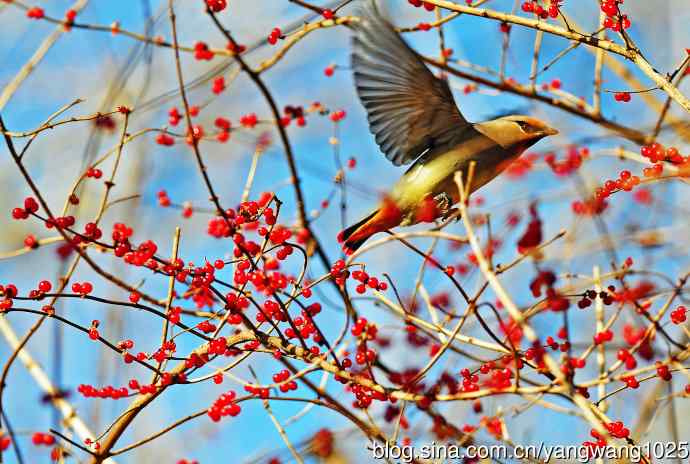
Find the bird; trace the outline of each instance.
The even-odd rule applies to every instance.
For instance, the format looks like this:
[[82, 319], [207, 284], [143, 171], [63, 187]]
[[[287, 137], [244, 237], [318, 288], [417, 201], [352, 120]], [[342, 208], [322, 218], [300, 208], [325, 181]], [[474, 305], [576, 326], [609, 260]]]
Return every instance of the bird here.
[[465, 118], [456, 104], [447, 80], [435, 76], [416, 52], [408, 45], [378, 8], [375, 0], [364, 2], [360, 10], [358, 22], [353, 25], [351, 64], [356, 92], [366, 112], [370, 130], [382, 152], [396, 167], [413, 163], [383, 198], [376, 209], [338, 234], [337, 239], [346, 254], [351, 255], [372, 235], [397, 227], [433, 221], [448, 214], [451, 206], [459, 203], [459, 191], [453, 179], [457, 171], [467, 172], [474, 161], [474, 174], [467, 193], [472, 193], [496, 177], [525, 150], [547, 136], [557, 135], [558, 131], [539, 119], [524, 115], [511, 115], [473, 124]]

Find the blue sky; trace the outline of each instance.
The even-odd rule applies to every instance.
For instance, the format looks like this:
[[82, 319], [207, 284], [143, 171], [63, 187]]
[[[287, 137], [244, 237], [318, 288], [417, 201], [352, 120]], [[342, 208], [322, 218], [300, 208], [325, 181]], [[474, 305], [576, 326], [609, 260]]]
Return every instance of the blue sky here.
[[[314, 31], [263, 77], [280, 105], [305, 105], [317, 101], [334, 110], [345, 109], [348, 117], [339, 126], [341, 157], [355, 156], [359, 166], [349, 174], [347, 223], [366, 213], [403, 171], [386, 163], [371, 138], [348, 71], [349, 33], [344, 27]], [[138, 192], [140, 200], [115, 208], [104, 218], [105, 229], [119, 220], [133, 225], [137, 236], [155, 239], [163, 250], [168, 250], [175, 225], [182, 225], [181, 253], [194, 262], [224, 256], [231, 249], [205, 235], [206, 220], [201, 214], [184, 221], [176, 211], [159, 209], [155, 193], [164, 187], [174, 202], [190, 201], [204, 207], [208, 198], [192, 157], [182, 143], [170, 149], [154, 144], [154, 136], [145, 136], [128, 145], [114, 198]], [[74, 30], [64, 35], [1, 112], [8, 127], [15, 131], [33, 129], [57, 109], [77, 97], [87, 100], [68, 114], [81, 115], [101, 110], [106, 93], [136, 42], [101, 32]], [[259, 402], [244, 402], [242, 416], [213, 425], [203, 417], [117, 462], [174, 462], [178, 458], [230, 462], [282, 448], [280, 438]], [[592, 223], [579, 223], [569, 210], [576, 186], [570, 179], [557, 178], [543, 167], [518, 182], [502, 178], [479, 192], [497, 225], [512, 210], [525, 214], [528, 203], [538, 198], [547, 238], [564, 228], [576, 231], [573, 243], [597, 243]], [[77, 122], [37, 138], [27, 158], [27, 166], [55, 209], [61, 206], [69, 186], [86, 161], [100, 155], [118, 142], [114, 134], [87, 145], [90, 124]], [[627, 5], [634, 23], [630, 33], [660, 71], [670, 71], [683, 57], [690, 38], [685, 28], [689, 13], [680, 0], [648, 5]], [[456, 99], [466, 117], [474, 122], [509, 110], [538, 115], [560, 129], [563, 134], [536, 147], [541, 152], [556, 148], [561, 156], [565, 145], [603, 133], [592, 124], [547, 107], [487, 90], [467, 95], [456, 91]], [[301, 172], [308, 211], [317, 210], [332, 189], [336, 168], [331, 144], [332, 124], [326, 117], [311, 117], [305, 129], [289, 128]], [[66, 327], [62, 335], [62, 384], [71, 389], [82, 383], [124, 384], [133, 376], [142, 378], [145, 372], [121, 363]], [[16, 7], [0, 5], [0, 86], [5, 86], [54, 27], [48, 23], [28, 21]], [[143, 350], [153, 349], [161, 323], [145, 315], [73, 300], [60, 303], [57, 310], [84, 325], [100, 318], [105, 336], [133, 338]], [[240, 134], [228, 145], [202, 144], [213, 182], [224, 204], [232, 205], [239, 201], [257, 132]], [[229, 9], [220, 16], [240, 42], [250, 44], [265, 38], [274, 26], [284, 27], [304, 16], [304, 10], [288, 2], [274, 0], [266, 5], [231, 0]], [[127, 444], [185, 415], [208, 406], [222, 390], [208, 383], [191, 388], [175, 388], [158, 399], [119, 443]], [[463, 16], [445, 27], [447, 45], [455, 51], [453, 56], [496, 69], [500, 61], [501, 40], [494, 22]], [[22, 366], [15, 362], [5, 396], [6, 411], [16, 429], [26, 433], [49, 428], [53, 415], [48, 407], [36, 405], [41, 394]], [[515, 441], [534, 441], [539, 437], [553, 443], [580, 443], [589, 431], [579, 421], [535, 407], [511, 422], [524, 425], [513, 432]], [[199, 120], [210, 126], [218, 114], [232, 119], [235, 125], [241, 115], [253, 112], [266, 119], [269, 111], [249, 79], [240, 75], [225, 94], [204, 108]], [[49, 246], [17, 259], [0, 261], [0, 283], [13, 282], [26, 291], [44, 277], [55, 281], [62, 268]], [[421, 260], [398, 245], [387, 245], [364, 257], [371, 274], [390, 273], [403, 293], [412, 291]], [[564, 90], [591, 100], [593, 55], [580, 47], [540, 76], [538, 83], [561, 79]], [[275, 189], [285, 204], [283, 221], [291, 222], [295, 207], [281, 146], [276, 140], [261, 159], [253, 193]], [[82, 22], [108, 25], [117, 19], [125, 30], [144, 31], [143, 2], [93, 0], [77, 18]], [[670, 228], [682, 238], [684, 223], [669, 215], [644, 211], [628, 198], [617, 203], [604, 217], [613, 232], [623, 232], [625, 224]], [[189, 45], [200, 39], [220, 48], [225, 42], [202, 13], [200, 1], [177, 2], [181, 41]], [[594, 263], [608, 270], [609, 257], [593, 245], [567, 259], [565, 244], [545, 260], [562, 272], [589, 273]], [[507, 76], [527, 82], [534, 32], [514, 27], [507, 62]], [[611, 94], [604, 94], [602, 110], [608, 118], [636, 127], [648, 127], [656, 120], [636, 96], [627, 106], [615, 103]], [[151, 55], [152, 80], [143, 101], [176, 88], [172, 51], [156, 48]], [[29, 192], [7, 155], [0, 157], [1, 209], [9, 212]], [[99, 431], [123, 410], [126, 401], [103, 401], [96, 410], [94, 401], [74, 394], [70, 398], [91, 427]], [[646, 253], [632, 246], [619, 251], [670, 275], [687, 268], [687, 258], [671, 248]], [[323, 426], [343, 431], [348, 425], [330, 411], [315, 410], [287, 430], [294, 443], [299, 443]], [[0, 253], [19, 248], [27, 232], [47, 236], [37, 223], [12, 221], [4, 214], [0, 234]], [[27, 347], [49, 373], [53, 372], [55, 326], [48, 320]], [[333, 237], [342, 226], [336, 200], [313, 225], [334, 260], [340, 253]], [[166, 283], [139, 271], [125, 268], [109, 256], [96, 256], [97, 261], [133, 283], [144, 279], [143, 288], [163, 296]], [[607, 157], [595, 157], [583, 167], [583, 176], [593, 185], [632, 165]], [[181, 105], [178, 98], [133, 116], [130, 131], [165, 125], [168, 107]], [[526, 287], [534, 272], [529, 263], [505, 279], [520, 305], [532, 302]], [[142, 59], [113, 104], [133, 105], [144, 81], [146, 65]], [[391, 10], [396, 24], [411, 26], [434, 16], [401, 3]], [[95, 276], [82, 265], [74, 280], [94, 279], [95, 294], [122, 300], [127, 294]], [[587, 30], [593, 30], [597, 11], [568, 0], [564, 10]], [[412, 46], [426, 54], [438, 53], [438, 34], [430, 32], [406, 35]], [[398, 323], [368, 301], [357, 302], [361, 313], [389, 328]], [[165, 2], [150, 1], [150, 9], [156, 16], [155, 33], [170, 37]], [[81, 215], [89, 218], [97, 205], [101, 186], [89, 186], [82, 196]], [[478, 422], [467, 404], [452, 404], [443, 410], [458, 423]], [[402, 347], [383, 356], [395, 368], [422, 362]], [[323, 313], [325, 331], [334, 336], [343, 322], [343, 312], [328, 306]], [[523, 224], [503, 238], [507, 244], [495, 259], [505, 263], [517, 255], [514, 246]], [[184, 55], [185, 78], [190, 81], [219, 62], [199, 63]], [[568, 45], [561, 39], [544, 37], [542, 65]], [[266, 382], [278, 368], [267, 356], [250, 362]], [[678, 187], [667, 183], [653, 189], [673, 207], [678, 201]], [[461, 262], [468, 249], [455, 252], [441, 244], [436, 254], [450, 264]], [[617, 136], [587, 146], [592, 150], [634, 146]], [[40, 3], [51, 16], [61, 17], [71, 2], [57, 0]], [[22, 445], [31, 462], [47, 462], [47, 451], [36, 451], [22, 434]], [[8, 319], [20, 335], [34, 320], [33, 315], [15, 314]], [[437, 273], [429, 272], [424, 282], [430, 292], [449, 290]], [[364, 459], [361, 441], [342, 439], [341, 450]], [[272, 406], [279, 419], [288, 418], [302, 407], [277, 402]], [[483, 403], [487, 415], [516, 403], [502, 398]], [[551, 334], [560, 322], [552, 317], [537, 318], [536, 328]], [[192, 102], [203, 103], [211, 96], [209, 84], [189, 93]], [[246, 59], [256, 64], [276, 50], [265, 45]], [[623, 90], [625, 85], [607, 71], [603, 88]], [[616, 418], [632, 419], [632, 410], [614, 402]], [[328, 390], [348, 404], [349, 396], [332, 380]], [[456, 373], [467, 364], [451, 357], [445, 367]], [[330, 79], [324, 76], [323, 69], [333, 62], [342, 67]], [[513, 2], [497, 0], [488, 5], [498, 10], [510, 10]], [[574, 314], [573, 327], [592, 323], [586, 315]], [[478, 287], [476, 275], [462, 282], [469, 290]], [[192, 339], [180, 342], [180, 352], [197, 346]], [[8, 346], [0, 341], [0, 360], [8, 357]], [[315, 262], [309, 272], [319, 276], [324, 270]], [[250, 376], [244, 365], [235, 374], [249, 380]], [[454, 88], [462, 88], [464, 81], [450, 80]], [[429, 438], [421, 429], [416, 437]], [[670, 134], [665, 143], [677, 143]], [[451, 229], [461, 235], [460, 224]]]

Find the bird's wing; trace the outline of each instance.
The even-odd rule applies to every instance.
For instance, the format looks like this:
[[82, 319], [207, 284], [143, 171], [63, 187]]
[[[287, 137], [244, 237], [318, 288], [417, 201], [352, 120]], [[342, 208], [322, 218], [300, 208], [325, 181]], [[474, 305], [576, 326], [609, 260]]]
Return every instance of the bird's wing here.
[[352, 63], [356, 88], [360, 99], [367, 112], [370, 129], [381, 149], [392, 163], [397, 166], [409, 163], [431, 149], [448, 144], [455, 140], [471, 125], [462, 115], [457, 107], [447, 82], [434, 76], [425, 65], [417, 53], [410, 48], [378, 10], [375, 3], [371, 0], [362, 9], [361, 20], [354, 28]]

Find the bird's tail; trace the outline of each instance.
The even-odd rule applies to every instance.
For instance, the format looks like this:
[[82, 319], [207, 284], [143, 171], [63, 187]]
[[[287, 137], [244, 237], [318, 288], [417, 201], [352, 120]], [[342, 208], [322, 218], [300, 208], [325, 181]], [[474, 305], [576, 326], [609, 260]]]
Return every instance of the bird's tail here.
[[354, 224], [341, 231], [337, 237], [338, 242], [342, 244], [343, 249], [347, 255], [354, 253], [374, 232], [370, 232], [365, 229], [365, 226], [378, 214], [379, 210], [375, 210], [375, 211]]
[[386, 204], [365, 217], [361, 220], [345, 229], [338, 234], [338, 242], [342, 244], [343, 249], [348, 256], [353, 253], [363, 245], [368, 238], [377, 233], [387, 230], [400, 224], [401, 216], [398, 209], [391, 202], [390, 206]]

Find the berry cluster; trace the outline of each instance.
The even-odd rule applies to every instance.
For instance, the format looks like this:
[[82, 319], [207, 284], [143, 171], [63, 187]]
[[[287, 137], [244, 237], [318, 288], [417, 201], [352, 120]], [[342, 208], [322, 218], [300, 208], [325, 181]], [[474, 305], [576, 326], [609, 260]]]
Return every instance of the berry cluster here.
[[36, 432], [32, 434], [31, 440], [33, 445], [40, 446], [40, 445], [47, 446], [53, 446], [55, 443], [55, 437], [48, 433]]
[[614, 293], [613, 296], [615, 301], [625, 303], [629, 303], [633, 304], [651, 294], [655, 290], [655, 285], [648, 281], [642, 281], [632, 287], [623, 288], [619, 291]]
[[155, 140], [158, 145], [167, 146], [173, 146], [175, 143], [175, 139], [171, 136], [163, 132], [162, 132], [157, 135], [157, 136]]
[[631, 354], [629, 350], [623, 348], [618, 350], [617, 355], [617, 359], [625, 364], [626, 369], [631, 370], [637, 368], [637, 361], [633, 355]]
[[226, 84], [225, 79], [223, 76], [219, 76], [215, 78], [214, 79], [212, 85], [212, 91], [215, 95], [219, 95], [220, 94], [226, 89]]
[[583, 309], [587, 308], [591, 306], [592, 302], [595, 298], [600, 298], [603, 304], [608, 306], [614, 302], [615, 294], [615, 287], [610, 285], [606, 291], [601, 291], [597, 293], [596, 291], [591, 289], [586, 291], [578, 302], [577, 304], [578, 308]]
[[[619, 8], [619, 4], [623, 4], [624, 0], [604, 0], [601, 4], [601, 11], [605, 13], [607, 16], [604, 21], [604, 27], [612, 30], [615, 32], [622, 30], [627, 29], [631, 26], [631, 22], [627, 15], [621, 15]], [[622, 101], [628, 101], [627, 99]]]
[[671, 312], [671, 320], [674, 324], [679, 325], [683, 323], [687, 320], [687, 310], [685, 306], [680, 306]]
[[614, 437], [614, 438], [618, 438], [623, 439], [628, 437], [630, 432], [626, 427], [625, 429], [623, 422], [619, 421], [605, 424], [605, 426], [610, 435]]
[[47, 293], [52, 289], [52, 285], [48, 280], [44, 280], [38, 283], [37, 289], [30, 290], [29, 294], [29, 298], [36, 299], [42, 299], [45, 295]]
[[366, 318], [360, 317], [351, 329], [351, 332], [353, 336], [361, 338], [361, 340], [372, 340], [376, 339], [378, 329], [375, 323], [369, 323]]
[[39, 210], [39, 206], [36, 200], [32, 197], [27, 197], [24, 201], [24, 207], [22, 208], [18, 207], [13, 209], [11, 214], [13, 219], [17, 220], [21, 220], [28, 219], [29, 215], [34, 214]]
[[209, 61], [213, 59], [215, 55], [209, 48], [205, 42], [199, 41], [194, 44], [194, 55], [195, 59], [202, 61]]
[[615, 101], [620, 102], [626, 103], [631, 101], [631, 94], [628, 92], [615, 92], [614, 97]]
[[244, 115], [240, 118], [240, 123], [242, 127], [251, 129], [255, 127], [256, 126], [258, 122], [258, 118], [256, 114], [255, 113], [252, 113]]
[[230, 138], [230, 134], [232, 126], [231, 121], [225, 118], [218, 116], [214, 122], [214, 126], [220, 131], [216, 135], [216, 140], [221, 143], [227, 142]]
[[35, 19], [41, 19], [45, 17], [45, 13], [43, 9], [39, 7], [32, 7], [26, 10], [26, 15], [28, 18]]
[[595, 334], [593, 338], [593, 341], [595, 345], [599, 345], [613, 340], [613, 335], [614, 337], [613, 331], [609, 329], [602, 331]]
[[125, 398], [129, 396], [129, 390], [125, 387], [116, 388], [110, 385], [100, 388], [85, 384], [80, 384], [76, 390], [86, 398], [115, 399]]
[[287, 105], [284, 109], [285, 116], [281, 119], [281, 124], [285, 127], [289, 126], [291, 121], [295, 120], [298, 127], [306, 127], [306, 121], [304, 109], [302, 106], [293, 106]]
[[579, 200], [572, 202], [572, 210], [576, 215], [587, 216], [594, 216], [602, 214], [606, 210], [608, 206], [608, 202], [602, 198], [597, 198], [595, 195], [594, 197], [587, 199], [583, 201]]
[[[318, 303], [314, 303], [302, 311], [302, 315], [294, 318], [293, 322], [299, 333], [299, 337], [293, 328], [287, 328], [285, 331], [285, 335], [288, 339], [299, 338], [306, 340], [311, 337], [315, 343], [321, 343], [322, 339], [312, 319], [312, 317], [320, 312], [322, 306]], [[311, 353], [315, 355], [319, 353]]]
[[337, 285], [341, 286], [345, 284], [346, 279], [350, 276], [349, 270], [347, 270], [345, 261], [341, 259], [336, 261], [332, 266], [330, 270], [330, 274], [331, 278], [335, 281]]
[[[179, 111], [176, 107], [172, 107], [168, 112], [168, 123], [173, 126], [177, 126], [181, 120], [182, 116], [179, 112]], [[190, 111], [190, 116], [191, 114], [191, 109]]]
[[677, 148], [673, 147], [665, 148], [662, 144], [656, 143], [643, 146], [640, 151], [641, 155], [646, 158], [652, 163], [668, 162], [677, 166], [683, 166], [690, 165], [690, 156], [685, 157], [680, 154]]
[[472, 372], [467, 368], [463, 368], [460, 372], [461, 377], [463, 378], [462, 385], [462, 392], [471, 392], [480, 390], [479, 383], [479, 378], [478, 374]]
[[561, 161], [557, 161], [555, 153], [548, 153], [543, 157], [546, 163], [557, 176], [567, 176], [578, 170], [582, 164], [583, 160], [589, 156], [589, 149], [585, 147], [579, 149], [573, 146], [569, 148], [564, 159]]
[[508, 178], [515, 179], [521, 178], [531, 171], [534, 167], [536, 162], [540, 157], [540, 155], [533, 152], [529, 152], [514, 160], [505, 170], [505, 174]]
[[493, 362], [484, 364], [480, 368], [480, 372], [483, 374], [488, 375], [488, 378], [484, 380], [484, 385], [485, 387], [497, 390], [502, 390], [512, 387], [512, 380], [515, 376], [514, 371], [507, 367], [500, 368], [495, 366]]
[[636, 376], [623, 376], [619, 379], [625, 383], [628, 388], [636, 389], [639, 388], [640, 383], [639, 382], [635, 377]]
[[288, 393], [286, 392], [297, 390], [298, 387], [296, 381], [292, 380], [288, 381], [290, 377], [290, 372], [286, 369], [285, 369], [273, 375], [272, 378], [275, 383], [279, 384], [279, 390], [283, 393]]
[[562, 83], [560, 79], [556, 78], [555, 78], [549, 83], [545, 83], [541, 85], [542, 90], [560, 90], [562, 86]]
[[366, 288], [368, 287], [372, 289], [381, 291], [385, 291], [388, 287], [387, 283], [383, 281], [379, 281], [376, 277], [371, 277], [364, 271], [360, 270], [352, 271], [352, 278], [361, 283], [356, 286], [356, 293], [362, 294], [366, 292]]
[[537, 16], [542, 19], [553, 18], [557, 18], [559, 14], [560, 2], [563, 0], [550, 0], [549, 6], [546, 8], [539, 3], [538, 0], [524, 1], [521, 6], [522, 11], [528, 13], [533, 13]]
[[615, 180], [609, 180], [605, 181], [603, 187], [600, 187], [595, 190], [595, 198], [600, 201], [604, 200], [616, 192], [621, 191], [630, 191], [640, 183], [640, 178], [631, 174], [629, 170], [624, 170], [619, 173], [619, 178]]
[[236, 395], [234, 391], [230, 390], [228, 392], [221, 394], [207, 411], [208, 417], [214, 422], [219, 422], [221, 418], [229, 416], [234, 417], [238, 415], [241, 411], [241, 407], [235, 401]]
[[331, 113], [330, 116], [331, 121], [336, 122], [338, 122], [344, 119], [347, 113], [343, 110], [338, 110]]
[[283, 39], [284, 37], [281, 32], [280, 28], [277, 27], [273, 29], [272, 30], [267, 39], [269, 44], [273, 45], [277, 43], [278, 39]]
[[408, 0], [408, 3], [412, 5], [413, 6], [418, 8], [423, 6], [427, 11], [432, 11], [434, 10], [436, 6], [432, 3], [421, 0]]
[[[360, 409], [366, 409], [375, 401], [383, 402], [389, 400], [386, 394], [359, 384], [354, 383], [348, 386], [349, 389], [355, 397], [355, 401], [353, 403], [353, 407]], [[359, 375], [367, 376], [368, 374], [363, 373]]]
[[72, 284], [71, 288], [73, 292], [82, 296], [85, 296], [91, 293], [93, 289], [93, 285], [89, 282], [84, 282], [82, 283], [76, 282]]
[[226, 47], [227, 50], [232, 53], [238, 55], [243, 53], [247, 50], [245, 45], [238, 44], [233, 41], [229, 41]]

